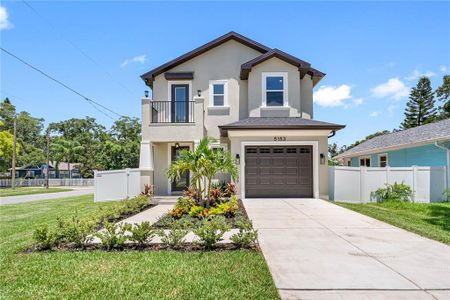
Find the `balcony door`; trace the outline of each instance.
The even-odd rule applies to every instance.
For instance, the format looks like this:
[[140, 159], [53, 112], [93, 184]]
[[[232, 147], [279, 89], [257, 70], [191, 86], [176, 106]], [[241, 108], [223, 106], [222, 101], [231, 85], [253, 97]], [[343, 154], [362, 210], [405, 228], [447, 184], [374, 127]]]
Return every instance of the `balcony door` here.
[[189, 123], [189, 84], [171, 84], [171, 118], [173, 123]]

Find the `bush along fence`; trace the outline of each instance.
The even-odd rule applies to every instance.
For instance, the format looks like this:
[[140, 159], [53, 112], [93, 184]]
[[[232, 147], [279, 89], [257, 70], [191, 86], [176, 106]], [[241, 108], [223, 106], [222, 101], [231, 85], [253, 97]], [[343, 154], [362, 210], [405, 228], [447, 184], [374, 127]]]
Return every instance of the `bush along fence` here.
[[409, 186], [412, 191], [411, 201], [425, 203], [446, 201], [447, 197], [443, 194], [449, 186], [449, 180], [447, 177], [446, 167], [428, 167], [424, 166], [404, 167], [345, 167], [329, 167], [329, 194], [330, 200], [357, 203], [376, 202], [377, 200], [374, 193], [378, 188], [383, 187], [387, 184], [403, 183]]

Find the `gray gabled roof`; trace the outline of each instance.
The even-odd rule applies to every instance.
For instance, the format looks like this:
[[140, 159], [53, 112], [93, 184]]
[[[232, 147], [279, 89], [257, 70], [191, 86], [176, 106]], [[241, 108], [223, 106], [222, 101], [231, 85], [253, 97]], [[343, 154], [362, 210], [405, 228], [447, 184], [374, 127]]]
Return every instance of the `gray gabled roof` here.
[[250, 71], [252, 66], [274, 56], [284, 60], [292, 64], [298, 65], [302, 72], [302, 74], [310, 74], [314, 79], [314, 84], [317, 84], [326, 74], [312, 68], [310, 64], [282, 51], [277, 49], [273, 49], [257, 42], [238, 33], [232, 31], [178, 57], [168, 62], [145, 73], [141, 77], [148, 86], [152, 87], [155, 77], [160, 74], [164, 73], [177, 66], [218, 46], [230, 40], [234, 40], [255, 50], [261, 53], [261, 56], [256, 57], [255, 59], [243, 64], [244, 69], [240, 72], [243, 80], [246, 77]]
[[222, 136], [226, 136], [228, 130], [250, 129], [254, 129], [258, 130], [263, 129], [308, 129], [315, 130], [320, 129], [333, 130], [337, 130], [341, 129], [345, 127], [345, 125], [342, 125], [325, 122], [297, 117], [252, 117], [241, 120], [228, 124], [219, 126]]
[[411, 145], [429, 142], [442, 141], [450, 140], [450, 119], [446, 119], [441, 121], [409, 129], [375, 137], [356, 146], [335, 157], [336, 158], [342, 158], [359, 155], [372, 153], [382, 151], [386, 149], [407, 147]]

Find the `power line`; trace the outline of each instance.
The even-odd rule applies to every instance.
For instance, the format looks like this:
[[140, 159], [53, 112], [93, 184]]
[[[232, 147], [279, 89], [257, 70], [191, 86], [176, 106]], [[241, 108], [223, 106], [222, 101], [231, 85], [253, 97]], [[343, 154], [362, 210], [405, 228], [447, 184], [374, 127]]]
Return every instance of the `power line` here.
[[98, 106], [120, 117], [124, 117], [124, 116], [93, 100], [85, 96], [79, 92], [64, 83], [53, 77], [36, 67], [3, 48], [4, 47], [0, 47], [0, 50], [4, 51], [4, 52], [22, 63], [40, 73], [51, 80], [55, 82], [74, 93], [79, 96], [85, 100], [90, 104], [97, 110], [106, 116], [112, 119], [112, 120], [116, 120], [108, 114], [101, 110], [96, 106]]
[[121, 82], [118, 80], [110, 73], [105, 69], [95, 60], [79, 47], [74, 43], [63, 35], [62, 31], [58, 31], [52, 23], [45, 17], [41, 14], [30, 4], [26, 1], [22, 0], [23, 3], [39, 17], [43, 19], [52, 29], [54, 32], [59, 34], [62, 39], [63, 39], [86, 58], [92, 62], [94, 64], [106, 74], [108, 75], [108, 77], [114, 81], [124, 89], [131, 95], [135, 97], [136, 93], [134, 92]]

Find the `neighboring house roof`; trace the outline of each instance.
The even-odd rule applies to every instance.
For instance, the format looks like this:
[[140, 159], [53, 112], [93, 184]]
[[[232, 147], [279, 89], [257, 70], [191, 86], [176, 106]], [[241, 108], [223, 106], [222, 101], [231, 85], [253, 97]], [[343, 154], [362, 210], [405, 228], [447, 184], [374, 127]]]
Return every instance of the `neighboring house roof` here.
[[[66, 162], [60, 162], [58, 165], [58, 170], [61, 171], [67, 171], [69, 170], [68, 166], [69, 164]], [[80, 163], [70, 163], [70, 171], [71, 170], [78, 170], [80, 165]], [[50, 166], [54, 166], [55, 169], [57, 164], [56, 162], [57, 161], [54, 161], [50, 163]]]
[[[36, 171], [40, 170], [45, 167], [46, 164], [44, 163], [36, 165], [31, 164], [23, 165], [25, 166], [15, 167], [16, 171], [23, 170]], [[12, 171], [12, 168], [7, 169], [9, 170]]]
[[450, 119], [445, 120], [417, 127], [384, 135], [375, 137], [360, 144], [333, 158], [342, 158], [366, 154], [390, 149], [391, 148], [402, 148], [419, 144], [431, 143], [438, 141], [445, 141], [450, 140]]
[[337, 130], [341, 129], [345, 127], [345, 125], [342, 125], [319, 121], [310, 119], [306, 119], [298, 117], [252, 117], [245, 119], [241, 120], [228, 124], [219, 126], [222, 136], [226, 136], [228, 130], [245, 129], [311, 129], [315, 130], [318, 129]]
[[[325, 74], [310, 67], [310, 64], [284, 52], [280, 50], [270, 48], [235, 32], [232, 31], [211, 41], [168, 62], [140, 76], [146, 84], [152, 87], [154, 79], [157, 75], [164, 73], [177, 66], [218, 46], [228, 41], [233, 40], [256, 50], [262, 53], [262, 55], [242, 65], [241, 68], [246, 67], [241, 70], [241, 79], [247, 79], [252, 66], [253, 66], [256, 61], [256, 64], [271, 58], [276, 57], [294, 65], [301, 65], [305, 73], [315, 77], [314, 84], [316, 84]], [[182, 72], [184, 75], [190, 72]], [[250, 66], [251, 62], [254, 64]]]

